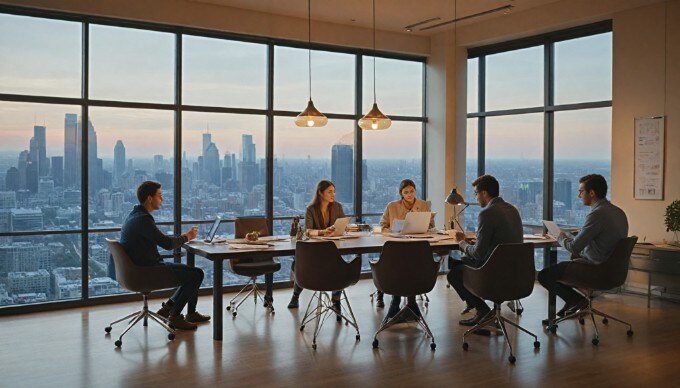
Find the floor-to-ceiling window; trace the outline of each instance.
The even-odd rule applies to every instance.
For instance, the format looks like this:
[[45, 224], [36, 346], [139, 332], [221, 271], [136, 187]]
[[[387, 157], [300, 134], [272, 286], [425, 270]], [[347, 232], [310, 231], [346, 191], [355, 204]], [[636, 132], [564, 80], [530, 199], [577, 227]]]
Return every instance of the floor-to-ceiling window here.
[[[611, 161], [612, 37], [610, 21], [506, 43], [469, 50], [468, 69], [468, 97], [466, 197], [473, 200], [471, 182], [480, 174], [492, 174], [500, 181], [502, 197], [519, 208], [527, 232], [539, 230], [543, 219], [552, 219], [565, 226], [577, 228], [581, 226], [589, 209], [581, 204], [578, 195], [579, 177], [592, 173], [602, 174], [610, 183]], [[475, 230], [479, 207], [472, 206], [465, 211], [464, 225], [467, 230]], [[563, 251], [559, 257], [567, 257]]]
[[[233, 235], [233, 220], [240, 216], [267, 216], [275, 234], [288, 234], [292, 217], [303, 215], [318, 179], [333, 179], [346, 213], [369, 223], [396, 194], [396, 186], [401, 178], [415, 179], [424, 198], [424, 58], [379, 53], [376, 62], [378, 100], [383, 111], [394, 119], [391, 129], [378, 133], [362, 133], [356, 123], [372, 102], [373, 58], [368, 51], [316, 45], [312, 49], [312, 95], [316, 106], [330, 118], [327, 127], [310, 129], [296, 127], [292, 121], [309, 100], [307, 47], [271, 39], [2, 6], [0, 10], [0, 127], [4, 136], [0, 146], [0, 307], [107, 296], [126, 292], [107, 273], [109, 257], [106, 238], [118, 238], [123, 221], [137, 201], [135, 190], [140, 181], [151, 180], [161, 182], [165, 203], [153, 214], [162, 231], [175, 234], [198, 224], [201, 235], [217, 215], [224, 220], [219, 234]], [[196, 265], [207, 271], [203, 287], [212, 285], [212, 263], [198, 259]], [[275, 275], [276, 280], [289, 280], [289, 260], [283, 259], [283, 270]], [[224, 284], [234, 284], [246, 281], [225, 270]], [[177, 252], [169, 260], [184, 261]]]

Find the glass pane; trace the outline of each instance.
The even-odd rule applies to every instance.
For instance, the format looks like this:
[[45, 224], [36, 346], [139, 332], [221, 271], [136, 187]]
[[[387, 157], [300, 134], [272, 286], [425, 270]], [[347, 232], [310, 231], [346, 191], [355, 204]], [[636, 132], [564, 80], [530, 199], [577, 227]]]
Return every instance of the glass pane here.
[[490, 55], [486, 57], [486, 111], [543, 106], [543, 80], [544, 76], [543, 61], [544, 50], [543, 46], [529, 48]]
[[[375, 61], [376, 85], [377, 102], [380, 109], [385, 115], [414, 116], [423, 117], [423, 73], [424, 65], [420, 62], [383, 58], [377, 57]], [[374, 99], [373, 90], [374, 79], [373, 56], [363, 56], [363, 115], [371, 109]]]
[[39, 303], [56, 300], [75, 299], [81, 298], [81, 273], [80, 234], [67, 234], [65, 235], [49, 235], [13, 237], [11, 242], [0, 243], [0, 306], [20, 304]]
[[[311, 50], [312, 76], [312, 97], [316, 108], [323, 113], [338, 113], [353, 114], [355, 109], [355, 56], [350, 54]], [[276, 110], [302, 111], [307, 105], [309, 94], [308, 50], [276, 46], [275, 50], [274, 87], [274, 105]]]
[[266, 103], [266, 65], [267, 45], [184, 35], [183, 42], [182, 92], [184, 104], [193, 105], [216, 106], [247, 108], [264, 108]]
[[[478, 118], [467, 119], [466, 161], [466, 175], [464, 184], [465, 188], [464, 198], [467, 202], [476, 203], [476, 198], [474, 194], [474, 190], [472, 183], [478, 176]], [[463, 216], [457, 220], [463, 224], [464, 231], [472, 231], [476, 230], [477, 224], [477, 218], [480, 208], [477, 206], [470, 206], [463, 211]], [[463, 182], [456, 182], [459, 190], [463, 187]], [[456, 207], [455, 212], [461, 211], [461, 208]]]
[[81, 197], [80, 186], [80, 138], [77, 127], [80, 107], [71, 106], [6, 102], [0, 102], [0, 131], [3, 135], [0, 144], [0, 232], [39, 230], [60, 230], [79, 229], [81, 213], [80, 208]]
[[94, 107], [90, 111], [90, 122], [88, 126], [89, 212], [90, 226], [94, 228], [106, 228], [121, 226], [134, 205], [138, 204], [136, 189], [139, 184], [147, 180], [153, 180], [161, 183], [164, 200], [161, 208], [153, 213], [156, 222], [173, 220], [174, 181], [173, 177], [174, 131], [174, 116], [172, 111], [107, 108]]
[[590, 101], [612, 100], [612, 32], [555, 43], [555, 104], [580, 103]]
[[516, 206], [519, 210], [524, 224], [535, 225], [540, 225], [542, 220], [543, 156], [543, 114], [527, 114], [512, 116], [492, 117], [486, 118], [486, 173], [495, 176], [500, 184], [500, 195], [508, 202]]
[[81, 97], [82, 42], [82, 27], [80, 23], [5, 14], [0, 14], [0, 75], [0, 93], [6, 93], [55, 96], [66, 97]]
[[412, 179], [417, 187], [416, 196], [422, 199], [422, 124], [417, 122], [393, 122], [392, 126], [386, 131], [363, 131], [363, 185], [362, 189], [363, 201], [362, 208], [364, 213], [383, 213], [389, 201], [399, 200], [400, 196], [398, 192], [399, 184], [404, 178]]
[[175, 34], [128, 28], [92, 25], [90, 31], [90, 98], [95, 99], [162, 103], [172, 103], [174, 99], [175, 49]]
[[575, 111], [555, 112], [555, 176], [553, 209], [555, 221], [560, 224], [581, 227], [590, 208], [583, 205], [578, 197], [579, 179], [585, 175], [595, 173], [603, 175], [611, 186], [611, 139], [612, 135], [611, 108], [601, 108]]
[[342, 204], [346, 214], [354, 214], [354, 186], [354, 140], [355, 120], [330, 120], [325, 128], [300, 128], [295, 125], [292, 117], [276, 117], [274, 123], [274, 212], [274, 216], [304, 216], [308, 203], [312, 200], [317, 182], [324, 179], [333, 181], [336, 188], [336, 200]]
[[467, 66], [467, 113], [479, 111], [478, 98], [479, 64], [479, 58], [468, 59]]
[[233, 219], [238, 216], [266, 215], [266, 186], [267, 168], [265, 151], [266, 147], [266, 116], [185, 112], [183, 116], [182, 161], [182, 219], [187, 220], [200, 220], [213, 219], [217, 216], [227, 219]]

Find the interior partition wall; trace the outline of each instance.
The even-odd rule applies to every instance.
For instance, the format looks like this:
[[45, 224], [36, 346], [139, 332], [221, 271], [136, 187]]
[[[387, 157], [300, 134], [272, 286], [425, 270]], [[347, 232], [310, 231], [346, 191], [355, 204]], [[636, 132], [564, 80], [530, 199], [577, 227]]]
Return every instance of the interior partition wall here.
[[[409, 177], [418, 183], [419, 196], [425, 198], [425, 58], [378, 51], [376, 60], [377, 92], [379, 105], [393, 120], [392, 128], [382, 133], [362, 132], [356, 123], [373, 101], [373, 51], [318, 44], [311, 44], [312, 95], [316, 106], [330, 118], [324, 128], [297, 128], [292, 121], [309, 99], [306, 43], [181, 27], [56, 12], [1, 5], [0, 10], [0, 123], [4, 135], [0, 150], [0, 315], [126, 300], [130, 298], [108, 274], [109, 255], [105, 238], [119, 238], [121, 225], [137, 201], [135, 188], [144, 179], [161, 182], [165, 203], [154, 216], [162, 231], [177, 234], [197, 224], [202, 234], [217, 215], [224, 220], [219, 234], [233, 236], [233, 220], [240, 216], [266, 216], [274, 234], [288, 234], [292, 217], [303, 216], [318, 179], [332, 179], [337, 187], [337, 199], [356, 220], [375, 223], [387, 202], [398, 198], [398, 181]], [[289, 261], [283, 259], [283, 271], [276, 276], [277, 281], [289, 281]], [[206, 272], [205, 288], [211, 286], [212, 265], [196, 261]], [[225, 284], [241, 284], [247, 280], [225, 273]], [[181, 252], [162, 252], [178, 263], [184, 260]]]

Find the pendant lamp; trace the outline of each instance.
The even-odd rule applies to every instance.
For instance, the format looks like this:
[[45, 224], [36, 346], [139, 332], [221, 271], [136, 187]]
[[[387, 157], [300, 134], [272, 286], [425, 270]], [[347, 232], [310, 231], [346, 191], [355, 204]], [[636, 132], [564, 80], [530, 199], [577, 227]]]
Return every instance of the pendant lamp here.
[[365, 130], [383, 130], [388, 129], [391, 125], [391, 120], [384, 114], [380, 110], [377, 105], [376, 98], [376, 44], [375, 33], [376, 29], [375, 22], [375, 0], [373, 0], [373, 49], [374, 53], [373, 58], [373, 86], [374, 102], [370, 111], [359, 120], [359, 127]]
[[311, 83], [311, 0], [308, 0], [308, 64], [309, 86], [309, 100], [307, 106], [295, 119], [295, 124], [300, 127], [322, 127], [326, 125], [328, 121], [327, 117], [324, 115], [314, 106], [311, 95], [312, 88]]

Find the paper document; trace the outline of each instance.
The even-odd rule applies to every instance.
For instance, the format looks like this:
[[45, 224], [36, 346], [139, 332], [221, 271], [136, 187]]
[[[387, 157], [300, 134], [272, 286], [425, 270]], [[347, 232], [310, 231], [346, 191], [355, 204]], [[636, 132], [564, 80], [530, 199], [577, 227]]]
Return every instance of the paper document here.
[[545, 225], [548, 230], [548, 234], [553, 237], [557, 239], [562, 232], [563, 232], [559, 226], [554, 222], [553, 221], [543, 220], [544, 225]]
[[261, 250], [268, 249], [271, 247], [268, 245], [260, 245], [242, 244], [238, 244], [230, 243], [229, 248], [234, 249], [238, 249], [257, 250]]

